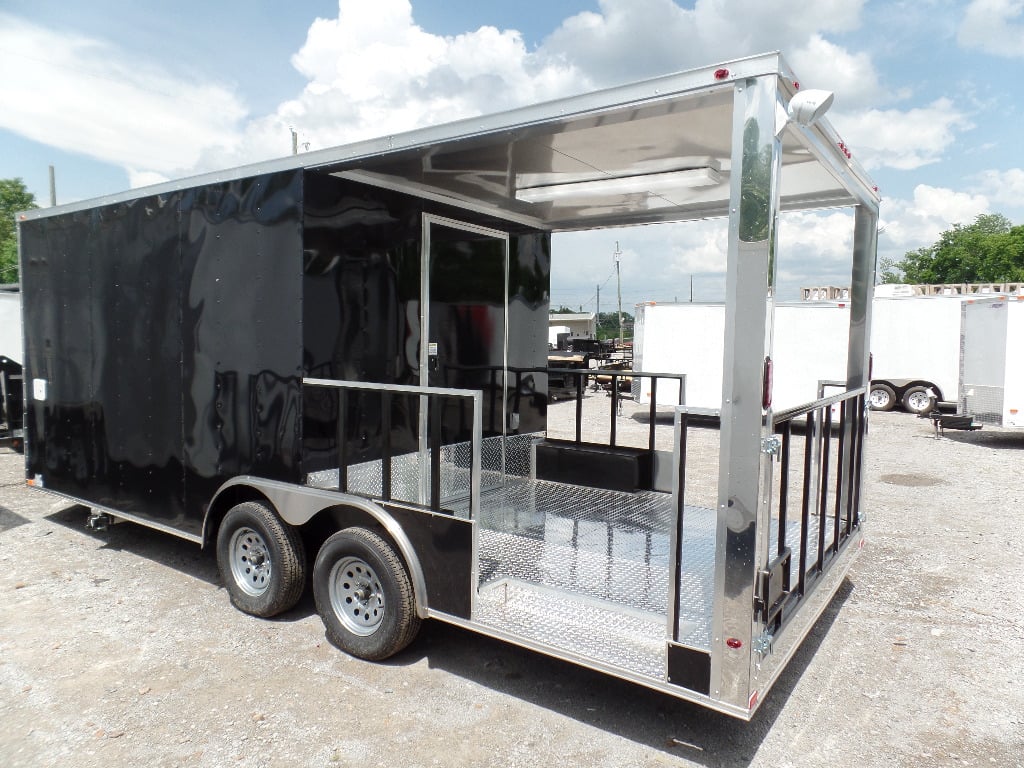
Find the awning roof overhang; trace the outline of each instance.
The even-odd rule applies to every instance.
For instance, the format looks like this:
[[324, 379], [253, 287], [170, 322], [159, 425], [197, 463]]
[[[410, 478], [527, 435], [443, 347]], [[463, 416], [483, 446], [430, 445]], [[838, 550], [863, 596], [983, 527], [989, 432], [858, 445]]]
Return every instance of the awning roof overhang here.
[[734, 104], [736, 89], [753, 78], [775, 78], [782, 166], [780, 204], [785, 211], [863, 204], [877, 209], [878, 193], [825, 118], [807, 127], [785, 120], [785, 107], [797, 90], [794, 77], [779, 53], [770, 53], [551, 102], [128, 191], [100, 199], [26, 212], [22, 218], [31, 219], [200, 185], [295, 168], [328, 173], [455, 204], [542, 229], [571, 230], [726, 216], [729, 212], [730, 177], [735, 139]]

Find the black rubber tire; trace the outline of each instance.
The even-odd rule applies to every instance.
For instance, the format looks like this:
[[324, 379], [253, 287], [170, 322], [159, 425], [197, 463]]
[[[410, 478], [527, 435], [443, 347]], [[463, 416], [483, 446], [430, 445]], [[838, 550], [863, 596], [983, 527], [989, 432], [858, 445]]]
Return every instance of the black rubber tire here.
[[[375, 533], [364, 528], [355, 527], [342, 530], [329, 537], [320, 548], [313, 569], [313, 588], [317, 610], [324, 624], [328, 641], [350, 655], [367, 660], [382, 660], [402, 651], [417, 635], [421, 622], [416, 613], [413, 586], [402, 561], [388, 542]], [[368, 587], [373, 601], [380, 611], [380, 616], [360, 634], [345, 625], [346, 618], [340, 606], [347, 602], [352, 605], [350, 581], [361, 577], [350, 568], [339, 570], [346, 561], [350, 563], [361, 561], [376, 577]]]
[[[301, 597], [305, 587], [307, 566], [305, 548], [297, 530], [287, 525], [266, 505], [259, 502], [251, 501], [239, 504], [229, 510], [221, 524], [217, 539], [217, 559], [220, 573], [233, 605], [244, 613], [265, 618], [275, 616], [293, 607]], [[232, 546], [246, 549], [246, 537], [259, 543], [261, 563], [246, 562], [246, 556], [234, 557], [235, 568], [233, 568]], [[259, 583], [253, 576], [256, 570], [260, 571]], [[247, 575], [242, 571], [254, 568]], [[233, 544], [237, 532], [239, 539]]]
[[[932, 412], [936, 406], [936, 401], [934, 397], [928, 395], [928, 389], [923, 386], [914, 386], [908, 388], [904, 393], [902, 399], [902, 405], [905, 410], [916, 415], [922, 415]], [[920, 397], [923, 393], [926, 397]]]
[[[891, 411], [897, 405], [897, 399], [895, 391], [889, 385], [882, 383], [875, 383], [870, 386], [869, 395], [869, 402], [871, 410], [880, 411]], [[882, 404], [876, 404], [875, 399], [876, 392], [880, 397], [884, 395], [888, 399]]]

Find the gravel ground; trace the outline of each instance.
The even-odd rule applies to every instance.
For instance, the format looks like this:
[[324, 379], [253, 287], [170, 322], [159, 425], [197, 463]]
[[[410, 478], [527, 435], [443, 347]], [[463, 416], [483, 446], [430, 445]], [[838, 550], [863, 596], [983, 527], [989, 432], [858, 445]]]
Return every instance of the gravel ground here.
[[[1024, 764], [1024, 593], [1021, 589], [1024, 539], [1016, 529], [1024, 506], [1024, 433], [992, 429], [934, 439], [930, 424], [903, 413], [872, 414], [864, 497], [868, 543], [833, 603], [749, 724], [659, 694], [439, 623], [427, 622], [413, 646], [386, 664], [354, 661], [328, 644], [310, 598], [276, 621], [255, 620], [230, 608], [211, 554], [183, 541], [126, 523], [101, 534], [86, 531], [84, 508], [24, 487], [22, 457], [0, 448], [0, 766], [19, 766], [571, 766], [1014, 766]], [[618, 428], [641, 439], [647, 425], [627, 406]], [[591, 394], [587, 407], [607, 419], [607, 399]], [[552, 406], [552, 422], [571, 414], [572, 401]]]

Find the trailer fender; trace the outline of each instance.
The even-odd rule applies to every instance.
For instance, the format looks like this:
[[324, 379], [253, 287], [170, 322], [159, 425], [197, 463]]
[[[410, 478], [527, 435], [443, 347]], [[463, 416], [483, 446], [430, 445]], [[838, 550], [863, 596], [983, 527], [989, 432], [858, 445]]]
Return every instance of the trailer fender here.
[[252, 489], [263, 495], [273, 506], [284, 522], [295, 527], [302, 526], [320, 512], [330, 507], [349, 506], [364, 512], [380, 524], [395, 543], [408, 569], [413, 586], [417, 616], [425, 619], [428, 614], [426, 599], [427, 592], [425, 579], [421, 563], [411, 542], [405, 531], [385, 509], [365, 498], [343, 493], [250, 476], [241, 476], [230, 479], [220, 487], [208, 506], [203, 525], [203, 541], [211, 535], [211, 510], [218, 508], [217, 499], [240, 489]]

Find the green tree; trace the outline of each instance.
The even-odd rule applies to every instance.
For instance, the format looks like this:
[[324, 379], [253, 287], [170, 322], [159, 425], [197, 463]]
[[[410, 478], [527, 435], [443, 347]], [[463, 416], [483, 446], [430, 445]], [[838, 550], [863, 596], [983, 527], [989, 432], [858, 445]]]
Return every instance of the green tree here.
[[1015, 226], [1002, 214], [981, 214], [972, 224], [965, 226], [957, 224], [942, 233], [936, 243], [907, 253], [902, 261], [895, 263], [882, 261], [882, 281], [929, 284], [944, 283], [1024, 282], [1024, 225]]
[[15, 221], [15, 213], [36, 207], [34, 195], [29, 192], [20, 178], [0, 179], [0, 284], [18, 282], [17, 239]]

